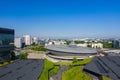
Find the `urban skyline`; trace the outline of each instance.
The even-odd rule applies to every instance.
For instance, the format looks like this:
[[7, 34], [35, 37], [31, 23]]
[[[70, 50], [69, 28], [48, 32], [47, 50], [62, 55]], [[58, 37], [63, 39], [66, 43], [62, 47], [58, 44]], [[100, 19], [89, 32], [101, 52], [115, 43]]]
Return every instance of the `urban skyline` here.
[[47, 1], [32, 1], [34, 0], [27, 1], [29, 0], [23, 1], [25, 0], [18, 1], [12, 0], [14, 1], [4, 0], [4, 1], [0, 1], [0, 12], [1, 10], [0, 17], [0, 26], [3, 27], [16, 29], [15, 30], [16, 33], [15, 36], [22, 36], [28, 34], [34, 36], [40, 37], [44, 37], [49, 38], [47, 37], [52, 37], [57, 38], [55, 37], [61, 38], [59, 37], [65, 38], [69, 38], [73, 37], [84, 38], [88, 37], [93, 38], [120, 38], [120, 32], [119, 34], [120, 24], [120, 4], [119, 6], [120, 1], [118, 0], [102, 0], [98, 1], [94, 0], [83, 0], [85, 1], [79, 0], [81, 1], [75, 0], [76, 1], [68, 0], [61, 1], [61, 0], [54, 1], [56, 0], [51, 1], [45, 0]]

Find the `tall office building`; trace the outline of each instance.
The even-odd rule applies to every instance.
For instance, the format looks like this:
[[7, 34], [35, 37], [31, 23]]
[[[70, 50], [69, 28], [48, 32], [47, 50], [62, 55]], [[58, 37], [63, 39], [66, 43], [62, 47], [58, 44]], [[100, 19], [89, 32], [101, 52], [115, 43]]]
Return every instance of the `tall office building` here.
[[32, 39], [30, 35], [25, 35], [23, 36], [24, 38], [25, 45], [31, 45], [32, 43]]
[[0, 29], [0, 62], [3, 62], [8, 61], [12, 59], [14, 59], [12, 58], [16, 56], [15, 55], [13, 51], [14, 49], [14, 30], [13, 29], [1, 28]]

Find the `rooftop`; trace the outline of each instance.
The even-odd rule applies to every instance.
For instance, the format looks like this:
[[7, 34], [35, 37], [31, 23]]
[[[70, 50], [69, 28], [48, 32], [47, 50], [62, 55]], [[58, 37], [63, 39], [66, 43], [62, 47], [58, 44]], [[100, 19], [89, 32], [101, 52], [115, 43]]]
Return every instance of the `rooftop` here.
[[44, 47], [49, 50], [50, 50], [63, 52], [74, 53], [97, 53], [97, 50], [95, 49], [90, 48], [80, 47], [68, 45], [49, 45]]
[[112, 78], [114, 80], [120, 80], [120, 56], [108, 56], [104, 57], [96, 57], [88, 64], [84, 67], [84, 70], [89, 72], [93, 74], [94, 72], [94, 75], [102, 75]]
[[41, 73], [43, 69], [44, 64], [44, 60], [42, 58], [41, 60], [35, 59], [26, 59], [24, 60], [18, 60], [12, 63], [5, 66], [0, 67], [0, 80], [38, 80], [38, 78]]

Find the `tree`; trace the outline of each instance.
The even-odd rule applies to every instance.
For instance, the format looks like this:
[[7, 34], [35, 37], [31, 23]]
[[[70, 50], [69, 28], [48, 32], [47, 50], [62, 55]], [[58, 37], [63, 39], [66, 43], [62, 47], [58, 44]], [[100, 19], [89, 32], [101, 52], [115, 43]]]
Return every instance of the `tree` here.
[[68, 45], [72, 42], [70, 41], [66, 41], [66, 43], [64, 44]]
[[44, 47], [43, 45], [39, 45], [41, 46], [36, 46], [31, 48], [32, 50], [39, 51], [47, 51]]
[[82, 41], [73, 41], [77, 44], [84, 44], [86, 42]]
[[75, 57], [73, 57], [73, 62], [71, 63], [75, 63], [78, 62], [78, 59]]
[[27, 59], [28, 53], [24, 53], [20, 55], [20, 59]]

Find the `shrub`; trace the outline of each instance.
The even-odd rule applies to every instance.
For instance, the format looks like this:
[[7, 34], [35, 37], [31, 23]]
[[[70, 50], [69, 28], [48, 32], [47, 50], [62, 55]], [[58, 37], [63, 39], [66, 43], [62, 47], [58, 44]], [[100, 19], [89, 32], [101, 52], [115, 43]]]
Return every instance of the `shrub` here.
[[75, 57], [73, 57], [73, 62], [71, 63], [75, 63], [78, 62], [78, 59]]
[[28, 53], [24, 53], [20, 55], [20, 59], [26, 59], [28, 55]]

